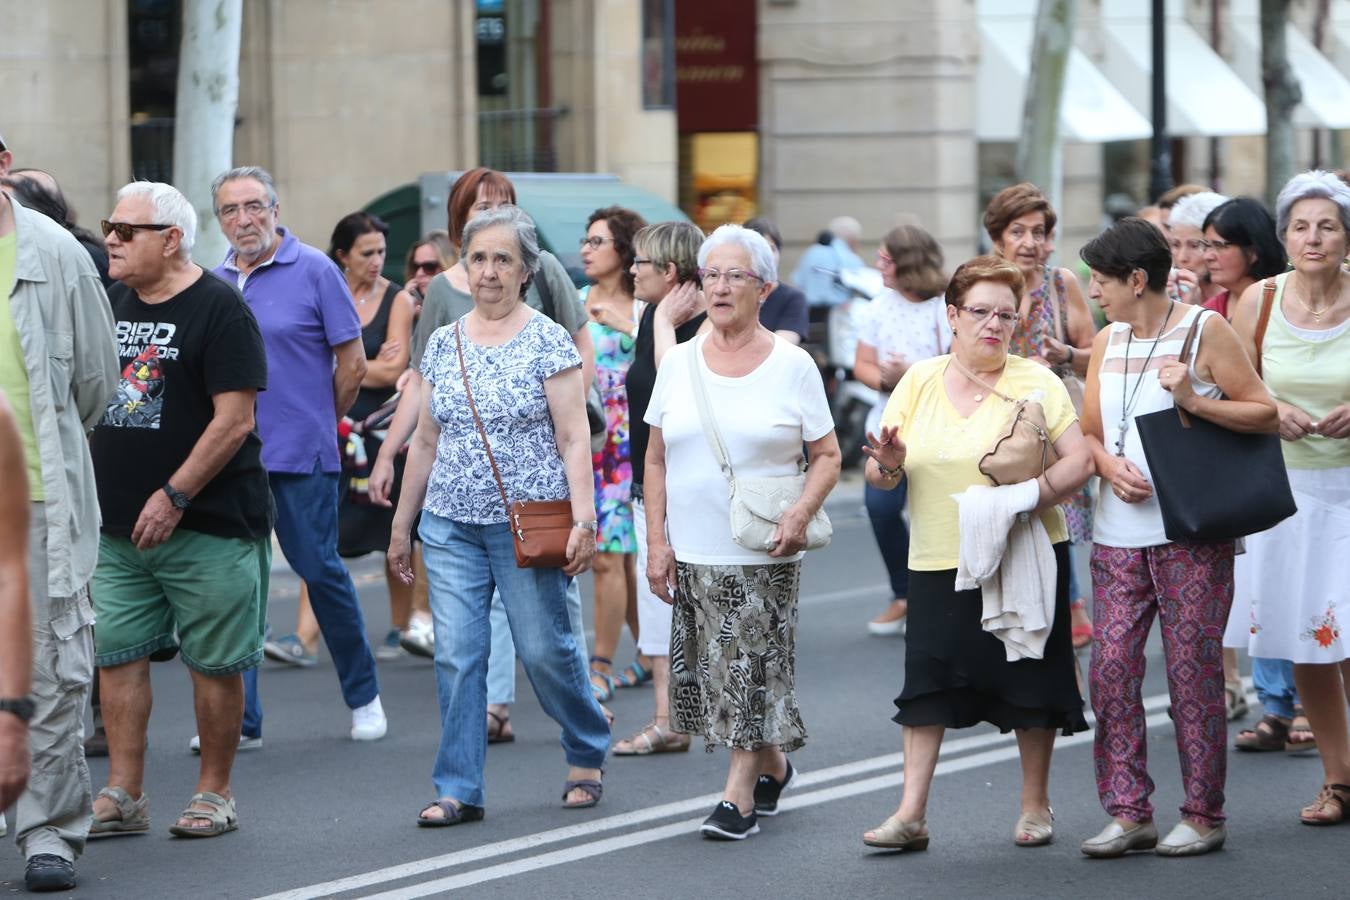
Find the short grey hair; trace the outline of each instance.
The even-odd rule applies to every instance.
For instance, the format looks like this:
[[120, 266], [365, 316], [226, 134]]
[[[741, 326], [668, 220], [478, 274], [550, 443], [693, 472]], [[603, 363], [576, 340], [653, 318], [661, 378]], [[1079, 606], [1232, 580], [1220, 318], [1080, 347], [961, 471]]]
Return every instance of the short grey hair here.
[[467, 270], [468, 249], [476, 235], [488, 229], [501, 226], [510, 227], [514, 232], [526, 273], [532, 275], [540, 269], [540, 251], [535, 224], [529, 215], [520, 207], [513, 205], [504, 205], [474, 215], [464, 227], [461, 238], [461, 261]]
[[862, 236], [862, 227], [858, 220], [849, 216], [841, 216], [833, 219], [828, 223], [827, 228], [832, 234], [847, 241], [852, 240], [860, 240]]
[[1292, 208], [1300, 200], [1319, 198], [1330, 200], [1338, 207], [1343, 228], [1350, 234], [1350, 188], [1334, 174], [1323, 170], [1311, 170], [1294, 176], [1279, 193], [1276, 202], [1277, 235], [1283, 244], [1288, 227]]
[[154, 207], [156, 224], [164, 224], [179, 228], [181, 235], [178, 255], [187, 260], [195, 243], [197, 228], [197, 215], [190, 201], [176, 188], [170, 184], [146, 181], [134, 181], [122, 187], [117, 194], [118, 201], [136, 197], [143, 197], [149, 200]]
[[213, 209], [217, 207], [216, 199], [220, 189], [226, 182], [244, 179], [254, 179], [264, 186], [270, 205], [276, 205], [279, 201], [272, 175], [266, 170], [258, 166], [241, 166], [230, 169], [216, 177], [212, 182], [210, 187]]
[[1186, 196], [1176, 202], [1172, 208], [1168, 220], [1168, 227], [1180, 226], [1191, 227], [1201, 231], [1206, 217], [1216, 208], [1232, 199], [1219, 193], [1206, 191]]
[[766, 238], [754, 231], [737, 224], [725, 224], [718, 227], [701, 245], [698, 252], [698, 263], [700, 268], [704, 266], [712, 250], [724, 245], [735, 245], [745, 250], [749, 256], [753, 273], [767, 283], [777, 282], [778, 278], [777, 268], [772, 249]]

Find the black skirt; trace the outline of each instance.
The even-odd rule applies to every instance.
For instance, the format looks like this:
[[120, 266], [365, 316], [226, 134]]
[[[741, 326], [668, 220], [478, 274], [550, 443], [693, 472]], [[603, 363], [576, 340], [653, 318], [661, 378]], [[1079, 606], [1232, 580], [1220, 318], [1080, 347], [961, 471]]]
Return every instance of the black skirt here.
[[902, 725], [965, 728], [987, 721], [1003, 731], [1028, 728], [1052, 728], [1068, 735], [1088, 729], [1076, 680], [1071, 634], [1068, 582], [1068, 543], [1054, 545], [1057, 570], [1055, 617], [1042, 660], [1007, 661], [1004, 642], [981, 628], [982, 600], [981, 590], [954, 591], [955, 571], [910, 571], [905, 677], [894, 720]]

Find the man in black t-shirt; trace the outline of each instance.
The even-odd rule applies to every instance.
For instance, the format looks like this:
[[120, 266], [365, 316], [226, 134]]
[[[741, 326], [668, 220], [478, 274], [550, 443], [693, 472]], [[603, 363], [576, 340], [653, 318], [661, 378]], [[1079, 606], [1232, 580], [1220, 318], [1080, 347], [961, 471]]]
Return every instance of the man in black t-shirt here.
[[[780, 281], [761, 305], [759, 318], [762, 325], [776, 334], [797, 345], [809, 339], [809, 316], [807, 298], [801, 290]], [[780, 260], [782, 241], [776, 226], [768, 219], [760, 217], [747, 221], [743, 226], [764, 236], [773, 250], [776, 265]]]
[[122, 189], [110, 221], [104, 221], [112, 276], [121, 282], [110, 290], [121, 369], [120, 382], [90, 440], [103, 522], [93, 594], [98, 623], [95, 639], [110, 757], [109, 781], [96, 802], [90, 837], [147, 830], [148, 816], [141, 775], [150, 702], [149, 655], [176, 645], [192, 675], [201, 757], [196, 793], [170, 832], [181, 835], [209, 836], [235, 829], [237, 821], [229, 780], [243, 716], [243, 671], [260, 663], [271, 552], [272, 503], [254, 419], [257, 392], [267, 385], [266, 355], [257, 323], [237, 290], [190, 261], [197, 220], [190, 202], [170, 185], [136, 181]]

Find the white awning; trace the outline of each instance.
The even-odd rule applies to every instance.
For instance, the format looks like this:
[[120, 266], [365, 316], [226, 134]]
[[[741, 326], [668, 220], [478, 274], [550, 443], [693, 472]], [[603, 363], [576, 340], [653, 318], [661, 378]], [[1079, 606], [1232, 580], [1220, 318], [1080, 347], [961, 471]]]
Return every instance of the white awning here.
[[[1169, 1], [1166, 25], [1167, 132], [1172, 136], [1205, 137], [1265, 134], [1266, 124], [1264, 102], [1245, 85], [1242, 80], [1180, 15], [1180, 4]], [[1101, 21], [1104, 34], [1104, 54], [1100, 69], [1133, 105], [1142, 110], [1151, 109], [1151, 28], [1148, 4], [1133, 0], [1103, 0]]]
[[1330, 22], [1334, 48], [1331, 53], [1330, 58], [1342, 73], [1350, 76], [1350, 0], [1333, 0]]
[[[1341, 129], [1350, 128], [1350, 82], [1293, 24], [1287, 24], [1285, 33], [1289, 62], [1302, 91], [1302, 101], [1294, 112], [1294, 123], [1296, 127]], [[1234, 0], [1232, 23], [1234, 68], [1253, 91], [1258, 93], [1263, 91], [1261, 73], [1261, 43], [1258, 0]], [[1350, 32], [1350, 23], [1345, 24]]]
[[[976, 136], [981, 141], [1017, 141], [1021, 133], [1026, 85], [1029, 75], [1035, 21], [1031, 15], [986, 15], [981, 12], [978, 17], [980, 40], [980, 58], [976, 82]], [[1060, 127], [1062, 140], [1093, 143], [1148, 138], [1152, 130], [1150, 123], [1077, 48], [1072, 48], [1068, 59], [1061, 110]]]

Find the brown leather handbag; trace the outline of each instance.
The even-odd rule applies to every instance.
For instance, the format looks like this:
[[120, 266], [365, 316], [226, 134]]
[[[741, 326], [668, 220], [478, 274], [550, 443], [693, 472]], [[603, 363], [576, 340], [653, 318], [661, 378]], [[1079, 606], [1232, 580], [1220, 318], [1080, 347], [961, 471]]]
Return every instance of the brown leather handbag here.
[[513, 545], [517, 566], [523, 568], [562, 568], [568, 564], [567, 548], [573, 526], [571, 503], [569, 499], [509, 501], [499, 470], [492, 453], [488, 436], [479, 416], [469, 383], [462, 349], [461, 322], [455, 324], [456, 346], [465, 393], [476, 427], [481, 438], [508, 517], [508, 523], [514, 538]]
[[987, 391], [999, 397], [1012, 407], [1007, 423], [990, 449], [979, 461], [978, 468], [996, 486], [1020, 483], [1040, 476], [1059, 459], [1049, 433], [1042, 404], [1034, 399], [1017, 400], [999, 391], [972, 373], [953, 356], [952, 361], [963, 375]]

